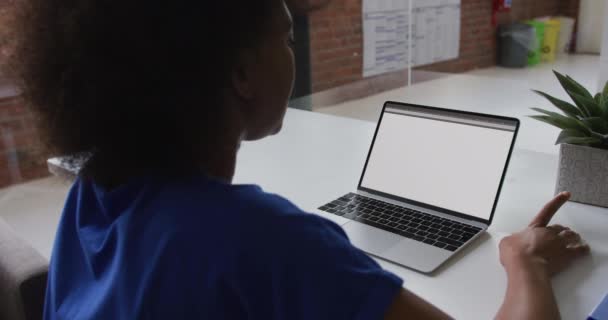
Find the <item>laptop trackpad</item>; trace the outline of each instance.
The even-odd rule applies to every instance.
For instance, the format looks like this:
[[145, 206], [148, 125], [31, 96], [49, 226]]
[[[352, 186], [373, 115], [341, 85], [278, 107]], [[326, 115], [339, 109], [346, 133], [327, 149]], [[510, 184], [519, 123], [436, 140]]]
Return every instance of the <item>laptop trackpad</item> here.
[[400, 236], [375, 228], [366, 225], [355, 221], [351, 221], [344, 225], [343, 227], [353, 245], [371, 254], [380, 255], [400, 242], [403, 238]]

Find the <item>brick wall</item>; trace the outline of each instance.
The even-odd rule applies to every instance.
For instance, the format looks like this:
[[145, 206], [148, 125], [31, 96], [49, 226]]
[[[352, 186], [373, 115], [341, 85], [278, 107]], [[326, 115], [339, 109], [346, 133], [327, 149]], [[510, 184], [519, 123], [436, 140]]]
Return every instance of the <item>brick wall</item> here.
[[[362, 81], [362, 33], [361, 10], [362, 0], [334, 0], [331, 4], [323, 10], [313, 13], [310, 18], [311, 38], [311, 68], [313, 92], [318, 92], [353, 82]], [[425, 70], [443, 72], [461, 72], [496, 65], [496, 30], [491, 24], [492, 10], [492, 0], [462, 0], [461, 41], [459, 58], [419, 68]], [[506, 13], [501, 13], [498, 18], [500, 23], [522, 20], [542, 16], [561, 14], [576, 17], [578, 13], [578, 0], [513, 0], [513, 11]], [[378, 76], [379, 77], [399, 78], [400, 84], [388, 84], [386, 89], [403, 83], [403, 77], [397, 77], [393, 74]], [[378, 81], [378, 79], [365, 79], [364, 81]], [[384, 88], [376, 88], [380, 91]]]
[[9, 50], [11, 46], [11, 39], [8, 28], [5, 26], [8, 26], [12, 20], [13, 16], [11, 9], [13, 8], [15, 0], [0, 0], [0, 65], [2, 65], [5, 60]]
[[6, 57], [11, 48], [12, 41], [7, 27], [13, 17], [11, 11], [13, 4], [13, 0], [0, 0], [0, 188], [13, 184], [18, 183], [48, 175], [45, 158], [42, 156], [40, 140], [34, 127], [33, 116], [25, 107], [14, 88], [2, 76], [2, 67], [6, 61]]
[[362, 23], [361, 10], [362, 0], [333, 0], [327, 8], [310, 14], [311, 75], [313, 93], [335, 87], [361, 79], [363, 63], [362, 58]]
[[24, 106], [21, 100], [17, 97], [0, 98], [0, 188], [13, 184], [18, 183], [48, 175], [45, 160], [42, 156], [40, 141], [33, 124], [33, 117]]
[[560, 14], [571, 17], [577, 17], [579, 13], [580, 1], [581, 0], [571, 0], [567, 1], [561, 1], [560, 0], [559, 9]]
[[[311, 58], [311, 72], [313, 93], [351, 83], [366, 81], [374, 82], [372, 88], [357, 86], [362, 93], [367, 94], [403, 85], [405, 80], [403, 71], [362, 80], [362, 32], [361, 9], [362, 0], [333, 0], [326, 9], [315, 12], [310, 16]], [[7, 84], [3, 83], [0, 68], [0, 187], [47, 175], [45, 160], [40, 155], [40, 145], [33, 124], [32, 116], [23, 106], [18, 97], [6, 93]], [[444, 72], [459, 72], [495, 65], [495, 30], [491, 24], [491, 0], [462, 0], [461, 43], [459, 59], [422, 67], [421, 69]], [[574, 17], [578, 15], [578, 0], [513, 0], [513, 12], [501, 14], [498, 20], [502, 23], [546, 15], [560, 14]], [[11, 40], [5, 27], [11, 18], [10, 10], [14, 0], [0, 0], [0, 67], [10, 47]]]

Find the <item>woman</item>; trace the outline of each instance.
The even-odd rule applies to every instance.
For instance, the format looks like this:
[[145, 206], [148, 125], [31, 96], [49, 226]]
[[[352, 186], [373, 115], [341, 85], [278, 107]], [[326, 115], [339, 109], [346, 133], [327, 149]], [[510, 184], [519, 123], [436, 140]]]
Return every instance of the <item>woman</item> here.
[[[260, 139], [279, 132], [294, 79], [293, 39], [289, 12], [282, 0], [171, 1], [91, 0], [24, 0], [14, 64], [25, 97], [40, 119], [41, 129], [53, 153], [74, 155], [72, 159], [85, 164], [67, 199], [51, 259], [44, 319], [383, 319], [448, 319], [444, 313], [401, 287], [403, 282], [350, 244], [340, 226], [302, 211], [286, 200], [254, 186], [231, 184], [240, 141]], [[501, 241], [501, 261], [508, 275], [508, 291], [497, 317], [507, 319], [555, 319], [559, 317], [549, 278], [589, 250], [576, 233], [561, 226], [546, 227], [552, 216], [569, 197], [565, 192], [549, 203], [528, 228]]]

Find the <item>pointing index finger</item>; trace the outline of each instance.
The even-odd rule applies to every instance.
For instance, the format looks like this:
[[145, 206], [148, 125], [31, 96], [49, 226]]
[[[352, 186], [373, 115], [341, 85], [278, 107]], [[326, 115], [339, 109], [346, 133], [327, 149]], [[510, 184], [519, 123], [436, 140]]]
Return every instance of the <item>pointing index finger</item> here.
[[544, 206], [542, 209], [532, 221], [529, 225], [531, 227], [546, 227], [549, 223], [555, 214], [562, 206], [565, 203], [570, 199], [571, 194], [568, 192], [562, 192]]

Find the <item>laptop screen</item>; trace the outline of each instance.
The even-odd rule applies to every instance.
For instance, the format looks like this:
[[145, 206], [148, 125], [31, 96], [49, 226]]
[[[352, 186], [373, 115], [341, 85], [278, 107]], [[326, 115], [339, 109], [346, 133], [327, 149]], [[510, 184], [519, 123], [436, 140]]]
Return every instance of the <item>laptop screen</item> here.
[[519, 124], [518, 120], [415, 106], [387, 103], [378, 128], [360, 184], [362, 188], [422, 204], [429, 205], [486, 221], [491, 219]]

